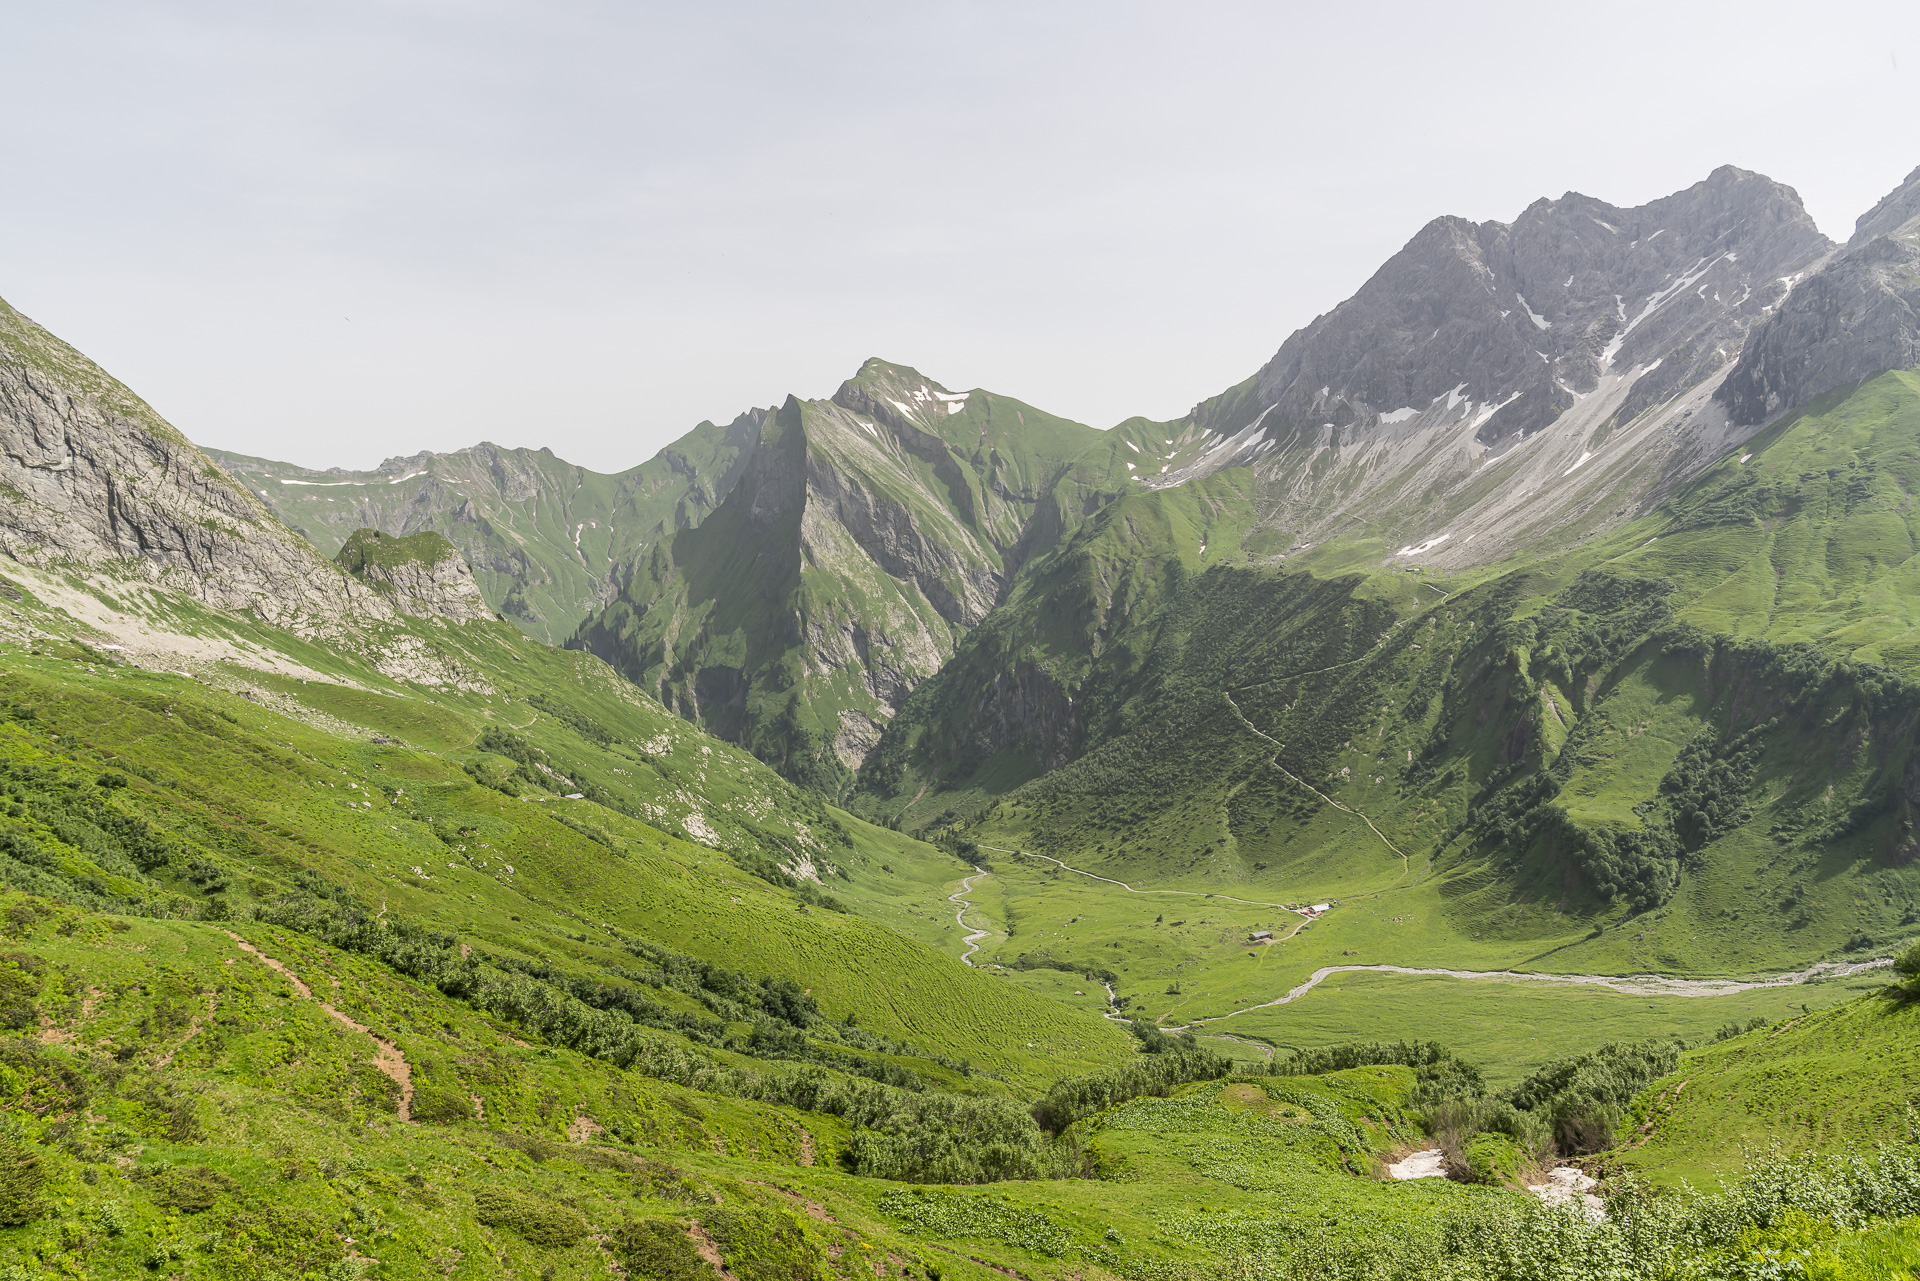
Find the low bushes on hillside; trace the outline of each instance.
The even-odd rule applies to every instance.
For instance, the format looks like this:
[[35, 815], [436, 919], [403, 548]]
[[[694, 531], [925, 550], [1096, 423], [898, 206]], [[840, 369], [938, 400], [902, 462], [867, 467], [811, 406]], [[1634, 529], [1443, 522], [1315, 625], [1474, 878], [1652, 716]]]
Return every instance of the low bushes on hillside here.
[[1121, 1066], [1058, 1081], [1031, 1109], [1032, 1118], [1049, 1132], [1061, 1133], [1076, 1121], [1094, 1115], [1118, 1103], [1137, 1097], [1165, 1097], [1181, 1084], [1224, 1077], [1233, 1069], [1231, 1059], [1201, 1049], [1185, 1049], [1175, 1052], [1147, 1055]]

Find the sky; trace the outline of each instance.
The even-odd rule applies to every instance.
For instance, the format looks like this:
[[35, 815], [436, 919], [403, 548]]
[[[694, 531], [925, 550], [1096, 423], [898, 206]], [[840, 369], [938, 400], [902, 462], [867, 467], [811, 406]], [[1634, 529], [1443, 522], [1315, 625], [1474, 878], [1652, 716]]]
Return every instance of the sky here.
[[1348, 295], [1433, 216], [1510, 220], [1535, 199], [1576, 190], [1626, 207], [1684, 188], [1728, 162], [1794, 185], [1823, 231], [1837, 239], [1920, 160], [1920, 4], [1576, 4], [1290, 3], [591, 3], [580, 0], [350, 0], [214, 3], [13, 0], [0, 53], [10, 119], [0, 138], [0, 295], [101, 363], [199, 443], [314, 466], [370, 467], [386, 457], [491, 442], [540, 447], [601, 471], [634, 466], [701, 420], [832, 391], [870, 355], [912, 365], [953, 390], [985, 387], [1102, 428], [1136, 414], [1170, 419], [1255, 371], [1291, 332]]

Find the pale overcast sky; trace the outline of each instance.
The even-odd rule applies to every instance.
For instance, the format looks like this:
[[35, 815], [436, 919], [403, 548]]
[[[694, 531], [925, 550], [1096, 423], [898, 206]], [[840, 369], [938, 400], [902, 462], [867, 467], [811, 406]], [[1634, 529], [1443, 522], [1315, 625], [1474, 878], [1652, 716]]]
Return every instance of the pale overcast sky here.
[[386, 456], [494, 440], [613, 470], [636, 464], [696, 423], [795, 394], [826, 396], [870, 354], [911, 364], [952, 388], [988, 387], [1101, 427], [1133, 414], [1170, 418], [1254, 371], [1292, 330], [1344, 298], [1433, 215], [1510, 220], [1534, 198], [1575, 189], [1624, 206], [1672, 192], [1729, 161], [1796, 186], [1823, 231], [1844, 240], [1856, 216], [1920, 162], [1920, 4], [1065, 3], [585, 3], [578, 0], [328, 0], [324, 3], [16, 2], [4, 5], [0, 294], [98, 360], [201, 443], [320, 466], [371, 466]]

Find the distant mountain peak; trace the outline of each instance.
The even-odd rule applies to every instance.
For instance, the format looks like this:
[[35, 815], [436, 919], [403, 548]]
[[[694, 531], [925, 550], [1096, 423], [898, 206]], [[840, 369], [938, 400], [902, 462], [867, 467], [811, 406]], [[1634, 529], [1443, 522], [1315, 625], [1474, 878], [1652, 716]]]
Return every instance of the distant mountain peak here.
[[[1482, 563], [1557, 526], [1573, 537], [1592, 523], [1621, 519], [1716, 455], [1727, 442], [1725, 414], [1696, 415], [1692, 399], [1711, 390], [1738, 356], [1750, 330], [1787, 296], [1793, 281], [1831, 251], [1791, 187], [1729, 165], [1684, 190], [1629, 209], [1576, 192], [1533, 202], [1511, 223], [1433, 218], [1348, 299], [1292, 335], [1253, 378], [1195, 407], [1187, 420], [1209, 437], [1147, 483], [1164, 488], [1232, 466], [1253, 466], [1270, 491], [1267, 519], [1308, 544], [1371, 529], [1390, 545], [1429, 549], [1432, 562]], [[1588, 482], [1617, 470], [1625, 489]]]

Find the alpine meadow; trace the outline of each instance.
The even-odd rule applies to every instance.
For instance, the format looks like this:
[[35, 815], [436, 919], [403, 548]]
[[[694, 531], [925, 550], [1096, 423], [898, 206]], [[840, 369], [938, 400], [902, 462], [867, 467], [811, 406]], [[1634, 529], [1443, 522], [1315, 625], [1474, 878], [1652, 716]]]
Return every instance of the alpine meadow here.
[[1250, 376], [1175, 419], [1094, 427], [875, 356], [828, 396], [746, 408], [613, 475], [492, 442], [327, 470], [198, 447], [132, 390], [20, 311], [0, 302], [0, 1277], [637, 1279], [648, 1281], [1515, 1281], [1785, 1277], [1861, 1281], [1920, 1276], [1920, 169], [1832, 243], [1784, 183], [1730, 166], [1638, 208], [1569, 193], [1496, 223], [1441, 216]]

